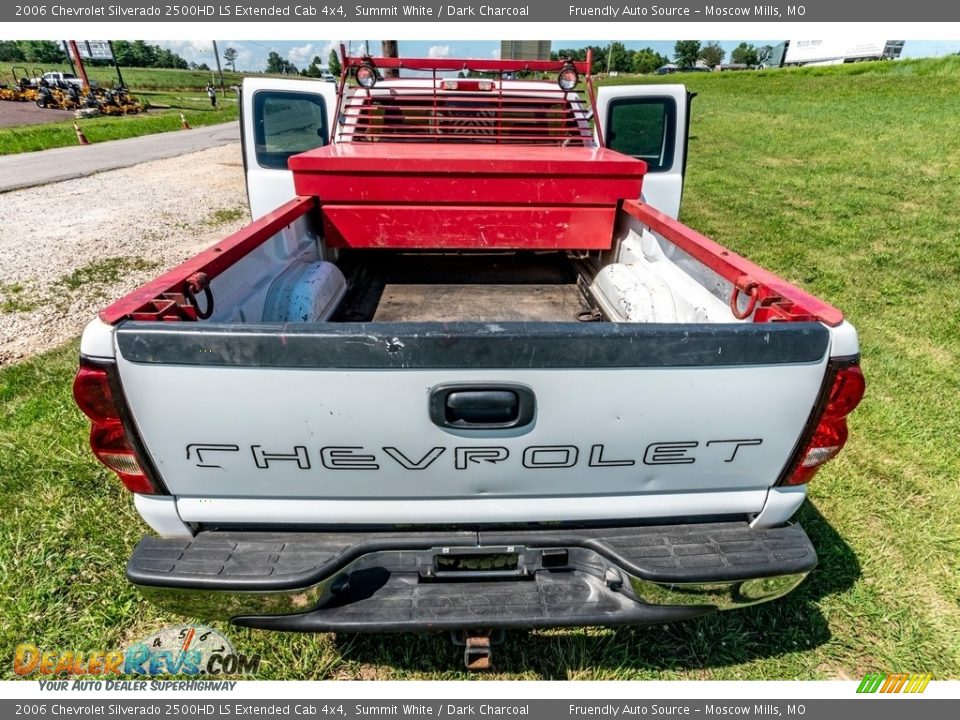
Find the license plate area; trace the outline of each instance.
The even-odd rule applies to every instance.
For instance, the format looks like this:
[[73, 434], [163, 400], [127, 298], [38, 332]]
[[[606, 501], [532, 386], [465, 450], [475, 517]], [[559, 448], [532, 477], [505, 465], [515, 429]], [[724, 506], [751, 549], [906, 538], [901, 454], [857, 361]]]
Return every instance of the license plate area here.
[[521, 546], [473, 547], [442, 547], [433, 549], [421, 559], [419, 571], [421, 581], [441, 581], [445, 582], [532, 579], [537, 571], [545, 569], [562, 569], [567, 563], [567, 550], [532, 550]]

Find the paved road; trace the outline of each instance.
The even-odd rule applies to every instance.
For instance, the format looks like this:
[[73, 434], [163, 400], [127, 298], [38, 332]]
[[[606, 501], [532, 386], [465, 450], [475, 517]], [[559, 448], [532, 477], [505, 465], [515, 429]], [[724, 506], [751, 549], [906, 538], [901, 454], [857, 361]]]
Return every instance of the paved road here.
[[4, 156], [0, 156], [0, 193], [89, 175], [107, 170], [127, 167], [148, 161], [172, 157], [234, 142], [239, 142], [239, 123], [232, 122], [223, 124], [99, 143], [87, 146], [77, 146]]

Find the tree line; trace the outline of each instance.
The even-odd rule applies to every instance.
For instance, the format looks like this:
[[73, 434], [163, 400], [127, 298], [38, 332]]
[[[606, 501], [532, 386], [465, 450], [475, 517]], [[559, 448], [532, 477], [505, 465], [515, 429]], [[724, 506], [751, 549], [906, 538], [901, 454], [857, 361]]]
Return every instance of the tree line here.
[[[639, 50], [627, 49], [622, 42], [615, 41], [607, 45], [559, 49], [551, 53], [552, 59], [566, 58], [578, 61], [585, 61], [588, 49], [593, 51], [592, 74], [610, 72], [648, 74], [669, 63], [672, 59], [648, 47]], [[118, 40], [113, 42], [114, 53], [118, 64], [125, 67], [167, 68], [210, 70], [207, 65], [190, 62], [171, 50], [139, 40], [132, 41]], [[0, 41], [0, 61], [60, 64], [68, 61], [62, 44], [53, 41], [39, 40], [35, 41]], [[272, 74], [320, 77], [325, 69], [338, 77], [341, 70], [340, 61], [336, 50], [331, 50], [326, 63], [317, 55], [302, 69], [273, 50], [268, 55], [265, 71]], [[727, 52], [717, 43], [685, 40], [675, 43], [673, 59], [680, 68], [691, 68], [700, 63], [712, 68], [723, 62]], [[743, 42], [731, 52], [731, 62], [752, 67], [764, 63], [771, 51], [770, 45], [759, 47]], [[238, 51], [229, 47], [222, 53], [226, 64], [235, 68]], [[104, 60], [86, 60], [93, 65], [110, 64]]]
[[[713, 68], [722, 64], [727, 52], [716, 42], [710, 42], [702, 44], [698, 41], [691, 41], [678, 41], [675, 45], [674, 54], [677, 65], [683, 68], [692, 67], [701, 62], [708, 67]], [[742, 41], [731, 53], [730, 59], [732, 63], [751, 67], [755, 67], [768, 60], [772, 52], [772, 47], [768, 45], [758, 47]]]
[[[670, 58], [648, 47], [639, 50], [627, 49], [623, 43], [616, 41], [604, 46], [588, 46], [580, 48], [566, 48], [551, 52], [551, 58], [555, 60], [566, 58], [577, 61], [586, 61], [587, 50], [592, 50], [592, 74], [611, 72], [649, 74], [670, 63]], [[718, 43], [692, 40], [675, 42], [673, 60], [679, 68], [691, 68], [697, 66], [698, 62], [712, 68], [722, 63], [727, 53]], [[769, 55], [772, 49], [768, 46], [759, 47], [743, 42], [731, 52], [731, 62], [753, 67], [762, 63]]]
[[294, 64], [274, 51], [269, 52], [265, 72], [269, 74], [294, 75], [298, 74], [303, 76], [316, 78], [321, 77], [325, 69], [338, 78], [342, 70], [339, 55], [336, 50], [332, 49], [329, 54], [328, 60], [325, 65], [319, 56], [314, 56], [309, 64], [301, 70]]
[[580, 48], [564, 48], [551, 52], [551, 60], [568, 59], [581, 62], [585, 61], [588, 51], [593, 51], [592, 59], [591, 74], [599, 74], [607, 72], [630, 73], [651, 73], [669, 62], [669, 58], [648, 47], [638, 50], [627, 49], [623, 42], [615, 41], [605, 46], [588, 46]]
[[[649, 74], [670, 63], [671, 58], [648, 47], [639, 50], [629, 49], [621, 42], [616, 41], [604, 46], [595, 45], [578, 48], [564, 48], [551, 52], [551, 60], [568, 59], [585, 62], [588, 50], [593, 50], [591, 73], [598, 74], [609, 72]], [[325, 69], [338, 77], [342, 68], [337, 50], [331, 50], [326, 64], [319, 56], [314, 56], [310, 63], [302, 69], [275, 51], [269, 53], [265, 70], [267, 74], [298, 75], [310, 77], [320, 77]], [[679, 68], [693, 68], [699, 63], [712, 68], [722, 63], [727, 53], [717, 42], [679, 41], [675, 43], [673, 60]], [[759, 47], [743, 42], [731, 52], [731, 62], [753, 67], [763, 62], [771, 52], [770, 46]]]
[[[201, 66], [188, 62], [178, 54], [168, 49], [139, 40], [132, 41], [118, 40], [112, 43], [117, 63], [121, 66], [134, 67], [188, 69], [209, 69], [205, 65]], [[51, 64], [60, 64], [68, 62], [68, 57], [61, 43], [45, 40], [35, 41], [0, 41], [0, 61]], [[96, 65], [111, 65], [109, 60], [84, 59], [85, 64]]]

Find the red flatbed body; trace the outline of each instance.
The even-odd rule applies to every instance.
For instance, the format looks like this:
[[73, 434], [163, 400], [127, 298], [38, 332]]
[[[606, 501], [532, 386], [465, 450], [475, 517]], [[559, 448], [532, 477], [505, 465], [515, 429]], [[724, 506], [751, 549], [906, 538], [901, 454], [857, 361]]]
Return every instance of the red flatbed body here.
[[290, 158], [297, 195], [319, 198], [325, 240], [332, 247], [415, 249], [520, 249], [593, 250], [611, 248], [616, 210], [623, 199], [640, 197], [646, 163], [606, 148], [472, 144], [434, 144], [378, 142], [336, 143]]

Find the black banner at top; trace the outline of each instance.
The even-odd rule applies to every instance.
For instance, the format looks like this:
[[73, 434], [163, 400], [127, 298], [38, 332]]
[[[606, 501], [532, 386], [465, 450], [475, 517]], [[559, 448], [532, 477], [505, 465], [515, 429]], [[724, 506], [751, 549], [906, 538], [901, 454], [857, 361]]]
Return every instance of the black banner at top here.
[[746, 2], [685, 0], [609, 2], [584, 0], [498, 0], [483, 2], [468, 0], [389, 2], [349, 2], [306, 0], [243, 0], [236, 2], [181, 0], [177, 2], [156, 2], [149, 0], [27, 0], [0, 6], [0, 22], [198, 22], [211, 23], [234, 22], [320, 22], [329, 23], [362, 22], [617, 22], [952, 22], [960, 20], [960, 3], [937, 0], [912, 0], [908, 2], [889, 0], [810, 0], [756, 4]]

